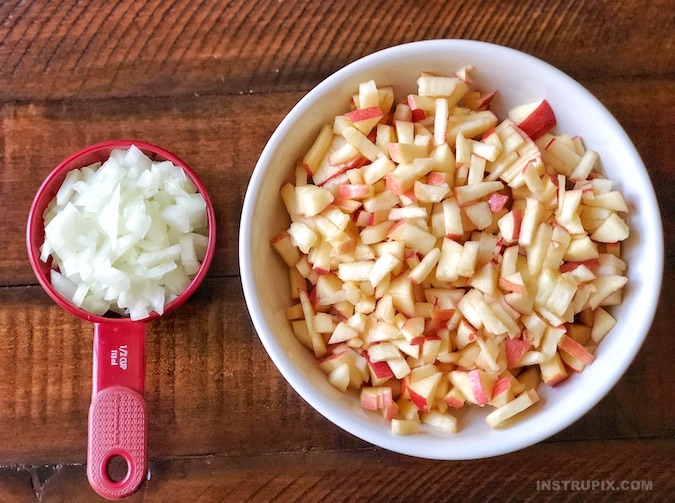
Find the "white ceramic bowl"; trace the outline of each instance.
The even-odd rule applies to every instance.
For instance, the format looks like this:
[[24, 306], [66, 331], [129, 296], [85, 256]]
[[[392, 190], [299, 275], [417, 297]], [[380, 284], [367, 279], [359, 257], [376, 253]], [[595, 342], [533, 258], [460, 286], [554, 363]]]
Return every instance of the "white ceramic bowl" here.
[[[501, 46], [466, 40], [434, 40], [407, 44], [383, 50], [358, 60], [332, 75], [312, 90], [290, 111], [269, 140], [254, 170], [243, 206], [240, 233], [240, 266], [245, 298], [256, 330], [269, 355], [288, 382], [312, 407], [339, 427], [368, 442], [396, 452], [431, 459], [475, 459], [507, 453], [535, 444], [567, 427], [596, 405], [616, 383], [634, 359], [650, 327], [658, 301], [663, 267], [663, 240], [660, 216], [652, 185], [637, 151], [619, 124], [600, 102], [578, 83], [557, 69], [529, 55]], [[489, 411], [471, 407], [468, 412], [459, 414], [459, 433], [452, 435], [424, 426], [417, 436], [393, 436], [389, 424], [380, 414], [361, 410], [356, 394], [344, 394], [333, 388], [317, 365], [314, 356], [296, 340], [284, 315], [284, 309], [290, 305], [286, 267], [269, 245], [270, 239], [290, 224], [278, 192], [283, 183], [293, 180], [295, 161], [302, 157], [316, 136], [322, 124], [347, 111], [346, 104], [360, 82], [374, 78], [379, 85], [394, 85], [397, 101], [416, 89], [415, 81], [421, 71], [449, 74], [469, 63], [477, 67], [472, 76], [478, 88], [499, 90], [491, 108], [500, 118], [513, 105], [542, 98], [547, 99], [556, 113], [559, 131], [581, 136], [587, 145], [600, 153], [603, 171], [624, 194], [629, 205], [631, 235], [625, 246], [629, 280], [622, 305], [612, 310], [618, 323], [597, 349], [595, 362], [578, 375], [574, 375], [554, 388], [540, 385], [541, 402], [519, 422], [509, 428], [493, 430], [482, 420]]]

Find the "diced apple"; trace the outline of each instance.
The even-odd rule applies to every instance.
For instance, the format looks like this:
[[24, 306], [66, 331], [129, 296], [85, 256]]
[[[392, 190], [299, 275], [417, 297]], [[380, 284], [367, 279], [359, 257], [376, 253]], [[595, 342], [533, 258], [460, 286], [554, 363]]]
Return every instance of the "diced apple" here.
[[462, 371], [458, 370], [449, 372], [449, 377], [452, 384], [459, 389], [468, 402], [480, 405], [484, 405], [488, 403], [492, 396], [492, 390], [497, 379], [496, 375], [479, 370]]
[[457, 419], [453, 416], [447, 413], [443, 413], [432, 411], [427, 413], [423, 413], [420, 418], [422, 422], [439, 429], [452, 433], [457, 433]]
[[518, 236], [518, 242], [520, 246], [529, 246], [534, 238], [535, 233], [541, 222], [544, 211], [544, 206], [538, 200], [528, 197], [526, 200], [526, 206], [523, 215]]
[[347, 142], [361, 152], [362, 155], [372, 162], [376, 160], [381, 152], [380, 148], [372, 142], [360, 131], [353, 126], [349, 126], [343, 130], [342, 134]]
[[559, 346], [561, 350], [569, 354], [583, 363], [583, 364], [588, 365], [594, 361], [595, 357], [590, 353], [580, 344], [576, 341], [567, 335], [565, 335], [561, 340]]
[[425, 255], [431, 251], [435, 247], [437, 239], [432, 234], [405, 220], [402, 220], [391, 228], [387, 236], [391, 239], [403, 242], [408, 247], [416, 250]]
[[432, 405], [436, 389], [443, 375], [441, 372], [437, 372], [425, 378], [410, 383], [407, 388], [411, 400], [421, 412], [429, 412]]
[[314, 142], [303, 159], [303, 165], [308, 172], [313, 175], [317, 170], [322, 159], [328, 150], [333, 139], [333, 130], [331, 124], [325, 124], [322, 128]]
[[591, 236], [591, 239], [597, 242], [612, 243], [623, 241], [628, 238], [629, 232], [629, 228], [622, 218], [617, 213], [612, 213], [612, 215], [599, 226]]
[[339, 390], [345, 393], [350, 383], [350, 369], [348, 364], [345, 363], [340, 365], [328, 374], [328, 380], [330, 384], [331, 384]]
[[555, 114], [546, 99], [533, 102], [524, 104], [515, 107], [508, 111], [508, 115], [511, 120], [532, 139], [535, 140], [552, 129], [556, 124]]
[[360, 108], [347, 113], [346, 116], [350, 121], [359, 131], [367, 136], [370, 132], [384, 116], [384, 114], [378, 105], [365, 108]]
[[554, 386], [567, 378], [568, 374], [558, 353], [556, 352], [550, 360], [539, 364], [542, 379], [544, 383], [550, 386]]
[[455, 195], [457, 202], [460, 206], [463, 206], [497, 191], [501, 190], [504, 186], [502, 182], [496, 181], [491, 182], [482, 182], [478, 184], [459, 187], [455, 187]]
[[415, 420], [392, 419], [391, 424], [391, 430], [393, 434], [398, 435], [413, 435], [419, 433], [419, 422]]
[[601, 307], [597, 307], [594, 311], [591, 338], [596, 344], [600, 342], [614, 326], [616, 324], [616, 320], [605, 310]]
[[610, 276], [602, 276], [590, 283], [597, 289], [591, 295], [588, 302], [591, 309], [595, 309], [606, 299], [615, 292], [621, 289], [627, 282], [626, 276], [612, 275]]
[[296, 187], [295, 191], [297, 207], [299, 212], [307, 217], [311, 217], [317, 215], [327, 208], [334, 200], [334, 197], [331, 192], [321, 187], [318, 187], [314, 185], [307, 185], [305, 186]]
[[505, 341], [505, 346], [507, 365], [509, 369], [518, 367], [520, 361], [523, 356], [532, 346], [530, 342], [520, 339], [515, 339], [507, 338]]
[[297, 248], [292, 244], [290, 235], [288, 232], [284, 231], [271, 240], [271, 243], [273, 247], [289, 267], [294, 267], [300, 259], [300, 254]]
[[538, 401], [539, 397], [534, 389], [524, 392], [515, 399], [492, 412], [486, 416], [485, 420], [491, 428], [496, 428], [497, 427], [506, 420], [520, 413], [528, 408]]

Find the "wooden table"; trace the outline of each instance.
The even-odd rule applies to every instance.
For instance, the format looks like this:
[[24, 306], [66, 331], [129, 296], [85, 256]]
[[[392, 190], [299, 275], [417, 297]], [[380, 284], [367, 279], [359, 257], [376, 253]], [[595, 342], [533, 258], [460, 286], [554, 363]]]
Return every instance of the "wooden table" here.
[[[87, 412], [91, 394], [92, 328], [55, 305], [37, 284], [25, 254], [24, 233], [29, 203], [42, 180], [60, 160], [81, 147], [106, 139], [137, 138], [167, 147], [196, 168], [215, 202], [219, 232], [216, 256], [206, 282], [183, 308], [152, 324], [148, 331], [146, 399], [150, 413], [150, 478], [129, 501], [420, 501], [512, 499], [593, 497], [606, 500], [667, 500], [675, 488], [675, 397], [672, 380], [675, 350], [671, 316], [675, 292], [675, 147], [674, 138], [675, 6], [671, 0], [604, 2], [582, 1], [458, 1], [454, 2], [368, 1], [125, 1], [8, 0], [0, 4], [0, 233], [4, 244], [0, 260], [0, 501], [88, 502], [97, 500], [86, 479]], [[637, 359], [613, 391], [587, 415], [552, 439], [517, 453], [480, 461], [442, 462], [415, 459], [377, 449], [334, 426], [306, 404], [281, 377], [258, 340], [247, 313], [238, 276], [237, 236], [242, 200], [256, 159], [276, 125], [305, 93], [333, 71], [362, 56], [399, 43], [433, 38], [471, 38], [511, 46], [550, 62], [587, 86], [615, 115], [633, 139], [652, 177], [662, 210], [666, 237], [666, 269], [660, 305], [653, 326]], [[577, 491], [566, 481], [647, 481], [651, 489]], [[540, 481], [559, 481], [558, 489], [544, 489]]]

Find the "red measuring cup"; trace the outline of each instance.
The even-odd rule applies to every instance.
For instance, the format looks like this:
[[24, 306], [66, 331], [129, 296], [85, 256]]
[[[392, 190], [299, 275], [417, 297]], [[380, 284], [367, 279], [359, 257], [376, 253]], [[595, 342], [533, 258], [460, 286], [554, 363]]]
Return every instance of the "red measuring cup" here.
[[[144, 142], [126, 141], [110, 141], [88, 147], [72, 155], [59, 164], [44, 181], [37, 193], [30, 209], [27, 228], [27, 243], [29, 260], [40, 284], [54, 301], [69, 312], [94, 323], [92, 393], [88, 425], [87, 475], [92, 488], [101, 496], [111, 499], [123, 498], [134, 492], [142, 483], [147, 471], [147, 451], [148, 417], [144, 399], [145, 357], [145, 337], [146, 323], [158, 317], [156, 312], [141, 320], [134, 321], [127, 317], [97, 316], [77, 307], [61, 296], [50, 283], [51, 258], [47, 263], [40, 261], [40, 249], [45, 237], [43, 215], [70, 170], [77, 169], [108, 158], [113, 149], [127, 149], [133, 144], [153, 160], [167, 160], [182, 168], [204, 198], [207, 207], [208, 239], [205, 257], [196, 275], [184, 292], [165, 307], [165, 314], [183, 304], [203, 280], [213, 257], [215, 246], [215, 219], [214, 210], [204, 186], [191, 169], [181, 160], [164, 149]], [[113, 480], [109, 473], [110, 461], [121, 457], [127, 465], [126, 475], [120, 480]]]

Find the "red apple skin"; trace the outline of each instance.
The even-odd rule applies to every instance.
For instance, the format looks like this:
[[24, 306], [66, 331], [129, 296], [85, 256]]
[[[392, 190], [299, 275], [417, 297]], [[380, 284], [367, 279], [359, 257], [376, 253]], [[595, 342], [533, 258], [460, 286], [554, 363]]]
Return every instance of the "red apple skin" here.
[[385, 116], [382, 111], [377, 105], [376, 107], [372, 107], [354, 110], [345, 114], [350, 122], [354, 123], [375, 118], [381, 118]]
[[464, 402], [459, 400], [455, 397], [451, 396], [447, 396], [445, 399], [446, 404], [451, 407], [457, 409], [463, 408]]
[[490, 136], [491, 135], [496, 133], [496, 129], [494, 128], [495, 127], [491, 128], [484, 133], [482, 137], [482, 140], [484, 140]]
[[406, 224], [406, 220], [400, 220], [391, 227], [388, 232], [387, 235], [389, 235], [399, 227], [405, 224]]
[[519, 208], [512, 210], [513, 212], [514, 226], [512, 240], [516, 242], [519, 238], [519, 234], [520, 234], [523, 217], [523, 211]]
[[455, 310], [453, 309], [431, 309], [431, 319], [433, 328], [437, 330], [443, 328], [445, 328], [449, 320], [454, 316]]
[[504, 392], [508, 391], [511, 384], [512, 377], [502, 377], [502, 378], [498, 379], [494, 386], [492, 394], [493, 398]]
[[399, 182], [390, 174], [387, 174], [385, 179], [386, 187], [389, 190], [395, 195], [400, 196], [401, 194], [401, 186]]
[[270, 240], [270, 243], [274, 244], [275, 243], [279, 242], [286, 238], [290, 239], [290, 234], [286, 231], [284, 231], [279, 234]]
[[418, 394], [408, 387], [407, 389], [411, 400], [416, 407], [421, 411], [425, 413], [429, 411], [429, 407], [426, 399]]
[[387, 378], [394, 377], [393, 372], [386, 361], [376, 362], [372, 362], [364, 350], [364, 355], [377, 378]]
[[424, 336], [416, 336], [418, 337], [414, 337], [410, 342], [410, 345], [420, 345], [424, 343], [426, 339], [426, 337]]
[[386, 406], [385, 409], [385, 418], [390, 421], [396, 418], [398, 414], [399, 408], [398, 404], [396, 402], [392, 402], [392, 403]]
[[491, 397], [487, 396], [483, 387], [482, 381], [478, 370], [470, 370], [469, 373], [469, 379], [471, 386], [472, 391], [474, 395], [477, 405], [484, 405], [490, 401]]
[[549, 386], [553, 387], [562, 382], [569, 377], [565, 374], [557, 374], [559, 375], [554, 376], [549, 379], [544, 381], [545, 384]]
[[411, 118], [412, 122], [418, 122], [423, 121], [426, 117], [424, 110], [420, 109], [415, 109], [411, 111]]
[[505, 341], [505, 347], [507, 362], [507, 367], [512, 368], [516, 367], [518, 363], [524, 354], [530, 349], [531, 345], [530, 343], [521, 339], [511, 339], [507, 338]]
[[595, 359], [594, 355], [588, 352], [583, 346], [573, 339], [567, 335], [565, 335], [562, 340], [560, 344], [560, 348], [568, 353], [572, 356], [576, 358], [583, 363], [587, 365], [591, 364]]
[[490, 103], [496, 94], [496, 90], [492, 92], [478, 92], [477, 96], [469, 98], [465, 98], [465, 103], [467, 107], [475, 111], [479, 111], [487, 109]]
[[551, 130], [556, 124], [555, 114], [549, 104], [546, 100], [542, 100], [538, 107], [533, 110], [527, 117], [516, 125], [533, 140], [535, 140]]
[[338, 197], [346, 199], [364, 197], [368, 196], [370, 192], [370, 186], [363, 184], [343, 184], [338, 187]]
[[372, 395], [368, 393], [361, 393], [360, 402], [360, 406], [365, 410], [378, 410], [377, 397]]
[[506, 195], [496, 193], [492, 193], [488, 198], [488, 202], [490, 209], [493, 213], [497, 213], [502, 210], [510, 198]]
[[590, 259], [585, 261], [575, 262], [571, 262], [565, 263], [560, 267], [559, 271], [562, 273], [572, 271], [578, 267], [583, 265], [587, 267], [591, 270], [599, 266], [599, 259]]

